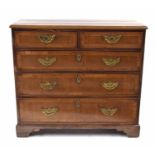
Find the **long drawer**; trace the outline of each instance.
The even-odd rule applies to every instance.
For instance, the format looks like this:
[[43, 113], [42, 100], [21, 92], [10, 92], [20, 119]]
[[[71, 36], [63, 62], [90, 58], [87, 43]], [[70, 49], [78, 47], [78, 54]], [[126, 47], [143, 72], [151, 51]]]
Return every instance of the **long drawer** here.
[[14, 37], [15, 35], [14, 45], [15, 43], [16, 48], [45, 48], [43, 49], [52, 48], [76, 48], [77, 46], [77, 33], [75, 32], [71, 32], [53, 31], [16, 31]]
[[79, 99], [73, 98], [57, 98], [49, 99], [39, 98], [35, 99], [29, 98], [31, 99], [20, 99], [18, 100], [19, 104], [19, 108], [20, 120], [21, 123], [33, 123], [37, 124], [48, 123], [99, 123], [114, 123], [132, 124], [136, 123], [137, 119], [138, 101], [137, 99], [106, 99], [100, 98], [96, 99], [86, 98]]
[[130, 52], [126, 51], [122, 52], [108, 52], [98, 51], [94, 52], [86, 51], [23, 51], [18, 51], [17, 54], [16, 63], [17, 69], [25, 71], [139, 71], [141, 66], [141, 62], [142, 54], [141, 52]]
[[82, 48], [113, 48], [111, 49], [118, 48], [130, 48], [128, 49], [137, 48], [141, 48], [143, 43], [143, 32], [126, 32], [120, 31], [122, 32], [108, 31], [104, 32], [81, 32], [80, 35], [80, 44]]
[[18, 74], [16, 78], [17, 80], [17, 87], [18, 95], [25, 96], [56, 96], [60, 97], [79, 96], [93, 96], [97, 97], [106, 96], [129, 96], [134, 95], [134, 96], [138, 95], [139, 89], [139, 74], [101, 74], [73, 73], [61, 73], [63, 74], [55, 73], [51, 73], [43, 74], [31, 73], [33, 74], [27, 73], [29, 74]]

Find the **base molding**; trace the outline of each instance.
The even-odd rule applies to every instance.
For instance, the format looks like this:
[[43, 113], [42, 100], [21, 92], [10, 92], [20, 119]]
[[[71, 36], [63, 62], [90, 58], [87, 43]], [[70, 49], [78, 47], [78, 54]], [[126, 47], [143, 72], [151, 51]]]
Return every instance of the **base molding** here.
[[[103, 130], [103, 134], [104, 132], [104, 130], [116, 130], [116, 131], [125, 133], [128, 137], [139, 137], [140, 130], [140, 126], [138, 125], [114, 125], [96, 124], [65, 124], [61, 124], [43, 125], [23, 125], [17, 124], [16, 129], [17, 137], [27, 137], [31, 135], [32, 134], [39, 133], [41, 131], [47, 130], [51, 130], [52, 133], [52, 130], [56, 130], [62, 132], [60, 131], [66, 130], [64, 131], [69, 130], [67, 131], [72, 130], [72, 131], [74, 130], [78, 131], [78, 133], [85, 130], [91, 130], [96, 132], [97, 133], [99, 132], [96, 130]], [[45, 132], [46, 134], [46, 131]]]

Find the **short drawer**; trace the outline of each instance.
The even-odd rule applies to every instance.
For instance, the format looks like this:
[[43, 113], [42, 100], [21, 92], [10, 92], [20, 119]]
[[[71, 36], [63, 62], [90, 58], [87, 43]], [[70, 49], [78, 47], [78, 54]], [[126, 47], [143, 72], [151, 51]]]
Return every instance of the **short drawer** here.
[[117, 32], [113, 31], [115, 32], [81, 32], [80, 35], [80, 42], [81, 48], [112, 48], [110, 49], [117, 48], [126, 48], [130, 49], [135, 48], [141, 48], [143, 43], [143, 32]]
[[138, 99], [117, 99], [119, 98], [111, 99], [99, 98], [95, 99], [91, 98], [84, 98], [80, 99], [72, 98], [52, 98], [54, 99], [43, 98], [35, 99], [31, 98], [29, 99], [20, 99], [18, 100], [19, 108], [20, 119], [20, 123], [29, 124], [33, 123], [34, 124], [65, 123], [98, 123], [113, 124], [117, 123], [128, 124], [133, 124], [137, 122], [138, 103]]
[[52, 48], [76, 48], [77, 46], [77, 33], [75, 32], [71, 32], [53, 31], [55, 32], [49, 31], [16, 31], [15, 34], [15, 38], [14, 43], [17, 48]]
[[23, 96], [51, 96], [56, 97], [56, 96], [60, 97], [73, 96], [83, 96], [81, 97], [93, 96], [97, 97], [104, 96], [125, 96], [138, 95], [139, 85], [139, 74], [98, 74], [76, 73], [49, 73], [45, 74], [33, 73], [32, 74], [28, 73], [27, 74], [23, 74], [17, 75], [17, 85], [18, 95]]
[[38, 71], [36, 70], [43, 71], [139, 71], [141, 66], [141, 62], [142, 54], [141, 52], [130, 52], [126, 51], [122, 52], [109, 52], [97, 51], [93, 52], [87, 51], [27, 51], [21, 52], [17, 52], [17, 59], [16, 57], [17, 63], [17, 69], [25, 71]]

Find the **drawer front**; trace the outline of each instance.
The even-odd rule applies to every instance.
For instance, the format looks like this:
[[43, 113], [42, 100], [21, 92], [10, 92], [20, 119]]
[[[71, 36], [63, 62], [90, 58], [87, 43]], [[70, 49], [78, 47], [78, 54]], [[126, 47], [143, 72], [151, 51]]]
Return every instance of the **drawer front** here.
[[81, 32], [80, 35], [81, 42], [80, 44], [82, 48], [130, 48], [140, 48], [142, 47], [143, 37], [143, 32]]
[[27, 70], [34, 71], [38, 70], [43, 71], [91, 71], [138, 71], [140, 70], [141, 62], [141, 53], [139, 52], [101, 52], [103, 51], [98, 52], [82, 51], [83, 52], [73, 51], [43, 51], [27, 51], [21, 52], [17, 52], [17, 59], [16, 57], [17, 63], [17, 69], [22, 70]]
[[23, 123], [33, 123], [38, 124], [45, 123], [104, 123], [108, 124], [113, 123], [121, 123], [132, 124], [136, 123], [137, 119], [137, 111], [138, 107], [137, 100], [135, 99], [100, 99], [102, 98], [95, 99], [91, 98], [91, 99], [87, 98], [79, 99], [71, 98], [65, 99], [67, 98], [55, 98], [51, 99], [43, 98], [35, 99], [29, 98], [31, 99], [19, 99], [19, 106], [20, 122]]
[[76, 48], [77, 46], [77, 33], [75, 32], [62, 32], [58, 31], [54, 32], [48, 31], [16, 31], [15, 34], [15, 46], [18, 48], [53, 48]]
[[81, 73], [77, 74], [65, 73], [61, 74], [57, 73], [57, 74], [53, 73], [49, 74], [38, 74], [32, 73], [34, 74], [22, 74], [17, 76], [17, 85], [18, 95], [27, 96], [56, 96], [60, 97], [73, 96], [99, 96], [112, 96], [110, 95], [117, 96], [125, 96], [138, 95], [139, 83], [139, 75], [137, 74], [85, 74]]

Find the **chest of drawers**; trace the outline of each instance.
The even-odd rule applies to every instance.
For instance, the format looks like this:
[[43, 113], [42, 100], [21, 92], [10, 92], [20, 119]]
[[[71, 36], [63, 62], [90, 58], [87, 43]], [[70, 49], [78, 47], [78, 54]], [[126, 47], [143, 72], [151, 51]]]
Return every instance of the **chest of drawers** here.
[[142, 78], [142, 72], [144, 49], [144, 45], [146, 26], [134, 22], [112, 21], [61, 21], [57, 20], [45, 21], [47, 20], [39, 21], [23, 20], [11, 25], [13, 42], [14, 67], [15, 75], [18, 120], [17, 127], [17, 136], [22, 137], [28, 136], [32, 133], [47, 130], [85, 130], [97, 130], [112, 129], [123, 132], [130, 137], [135, 137], [139, 136], [139, 113]]

